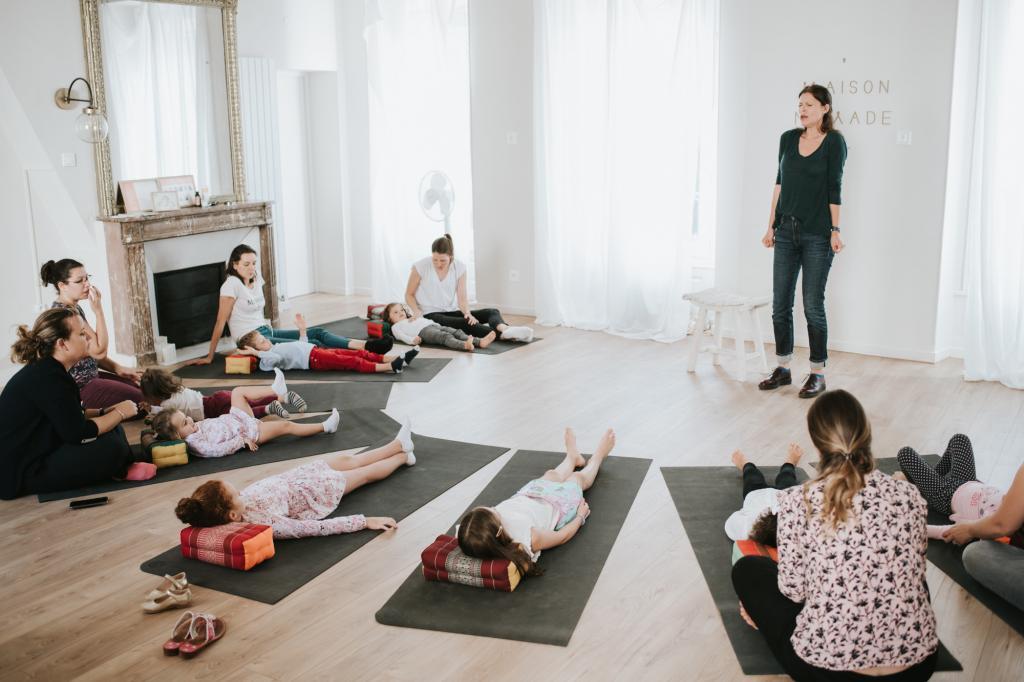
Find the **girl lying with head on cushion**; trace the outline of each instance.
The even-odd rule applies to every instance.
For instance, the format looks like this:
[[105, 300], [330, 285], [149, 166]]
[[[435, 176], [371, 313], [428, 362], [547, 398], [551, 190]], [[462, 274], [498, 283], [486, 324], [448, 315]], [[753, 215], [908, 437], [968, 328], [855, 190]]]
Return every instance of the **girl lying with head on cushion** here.
[[[210, 395], [205, 396], [197, 390], [184, 387], [180, 378], [162, 369], [152, 368], [144, 371], [141, 379], [140, 386], [145, 399], [151, 407], [151, 413], [156, 414], [163, 410], [177, 409], [195, 421], [222, 416], [231, 410], [231, 391], [225, 390], [217, 391]], [[282, 403], [292, 404], [299, 412], [306, 412], [306, 402], [299, 394], [286, 388], [283, 375], [278, 369], [277, 378], [271, 388], [275, 389], [274, 394], [257, 399], [249, 399], [248, 403], [253, 411], [253, 416], [259, 419], [270, 413], [286, 419], [290, 415]]]
[[415, 463], [410, 426], [406, 423], [393, 441], [383, 447], [355, 455], [340, 454], [332, 455], [258, 481], [239, 491], [227, 481], [214, 480], [204, 483], [189, 497], [180, 499], [174, 512], [182, 522], [199, 527], [212, 526], [240, 521], [271, 526], [275, 538], [286, 539], [354, 532], [366, 528], [377, 530], [397, 529], [397, 522], [391, 517], [365, 517], [361, 515], [327, 518], [337, 507], [344, 495], [366, 484], [386, 478], [403, 464], [411, 466]]
[[232, 454], [244, 448], [254, 451], [262, 444], [284, 435], [310, 436], [322, 433], [333, 433], [337, 431], [341, 419], [335, 408], [323, 423], [304, 424], [288, 421], [277, 421], [263, 422], [256, 419], [248, 402], [276, 395], [280, 397], [288, 394], [281, 376], [271, 387], [249, 386], [234, 388], [231, 393], [231, 407], [228, 413], [218, 417], [205, 419], [198, 422], [178, 409], [163, 410], [153, 418], [151, 424], [156, 440], [184, 440], [192, 453], [201, 457], [219, 457]]
[[743, 474], [743, 505], [741, 509], [733, 513], [725, 523], [726, 536], [735, 541], [748, 539], [769, 547], [777, 547], [776, 532], [779, 491], [797, 485], [796, 467], [803, 455], [803, 450], [795, 443], [790, 443], [786, 460], [780, 469], [772, 486], [768, 485], [761, 471], [738, 450], [732, 454], [732, 462]]
[[306, 324], [302, 314], [296, 314], [295, 319], [299, 332], [299, 340], [273, 343], [258, 331], [251, 331], [238, 339], [239, 354], [249, 355], [259, 358], [260, 369], [267, 371], [275, 368], [326, 371], [354, 371], [362, 373], [387, 372], [401, 373], [404, 365], [409, 364], [419, 351], [415, 349], [406, 352], [402, 358], [392, 355], [384, 356], [364, 350], [352, 350], [337, 348], [321, 348], [309, 342], [306, 332]]
[[566, 458], [556, 468], [527, 483], [512, 497], [492, 507], [475, 507], [463, 517], [457, 530], [459, 546], [463, 553], [479, 559], [506, 559], [513, 562], [524, 576], [542, 574], [535, 564], [542, 551], [565, 543], [574, 537], [591, 512], [582, 492], [591, 487], [603, 462], [615, 445], [615, 433], [610, 429], [606, 431], [589, 462], [579, 453], [574, 432], [568, 427], [565, 432]]
[[410, 318], [403, 304], [396, 302], [387, 305], [381, 317], [391, 325], [391, 333], [398, 340], [415, 347], [421, 344], [437, 345], [456, 350], [473, 351], [475, 347], [486, 348], [498, 337], [494, 330], [482, 337], [472, 336], [461, 330], [439, 324], [425, 317]]

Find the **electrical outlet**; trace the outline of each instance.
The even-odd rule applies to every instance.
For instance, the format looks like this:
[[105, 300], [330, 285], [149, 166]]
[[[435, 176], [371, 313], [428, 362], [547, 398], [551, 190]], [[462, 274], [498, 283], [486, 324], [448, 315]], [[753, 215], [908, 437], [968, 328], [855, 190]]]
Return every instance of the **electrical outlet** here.
[[76, 154], [74, 153], [61, 153], [61, 163], [62, 167], [76, 167], [77, 163]]
[[514, 131], [506, 132], [506, 143], [509, 145], [518, 145], [518, 133]]
[[908, 146], [912, 144], [912, 131], [897, 131], [896, 141], [897, 145], [908, 145]]
[[510, 282], [520, 282], [520, 275], [519, 271], [515, 269], [510, 269], [508, 276]]

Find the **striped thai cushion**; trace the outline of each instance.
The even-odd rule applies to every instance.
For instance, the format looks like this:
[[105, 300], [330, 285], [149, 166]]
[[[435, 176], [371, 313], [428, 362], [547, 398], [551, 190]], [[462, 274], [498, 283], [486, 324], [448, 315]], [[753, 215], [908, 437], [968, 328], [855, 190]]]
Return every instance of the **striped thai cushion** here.
[[513, 591], [521, 580], [521, 575], [515, 563], [503, 559], [483, 560], [468, 556], [460, 550], [457, 538], [446, 535], [441, 535], [421, 553], [422, 568], [425, 580], [448, 582], [509, 592]]
[[185, 527], [180, 534], [181, 550], [184, 557], [246, 571], [275, 555], [271, 526], [238, 522], [210, 527]]

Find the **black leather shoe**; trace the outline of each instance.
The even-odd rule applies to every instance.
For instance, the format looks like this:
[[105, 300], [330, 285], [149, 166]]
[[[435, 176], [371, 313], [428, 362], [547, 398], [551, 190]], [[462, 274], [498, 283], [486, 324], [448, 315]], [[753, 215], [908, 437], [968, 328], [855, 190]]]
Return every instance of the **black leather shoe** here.
[[826, 384], [824, 375], [813, 373], [810, 373], [799, 393], [799, 398], [812, 398], [822, 393], [826, 390]]
[[785, 385], [790, 385], [792, 382], [791, 371], [787, 368], [777, 367], [767, 379], [761, 381], [758, 385], [760, 390], [773, 390]]

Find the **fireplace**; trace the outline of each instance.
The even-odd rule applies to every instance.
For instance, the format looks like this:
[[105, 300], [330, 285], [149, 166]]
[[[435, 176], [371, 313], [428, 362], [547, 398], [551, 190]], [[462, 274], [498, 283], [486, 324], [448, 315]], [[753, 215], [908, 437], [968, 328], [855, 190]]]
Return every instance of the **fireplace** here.
[[224, 278], [224, 262], [215, 262], [208, 264], [162, 272], [154, 273], [154, 291], [156, 306], [156, 319], [158, 332], [179, 348], [208, 341], [216, 319], [219, 303], [219, 290]]

